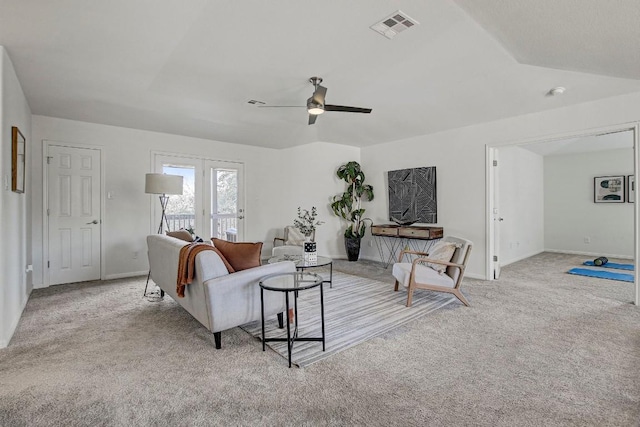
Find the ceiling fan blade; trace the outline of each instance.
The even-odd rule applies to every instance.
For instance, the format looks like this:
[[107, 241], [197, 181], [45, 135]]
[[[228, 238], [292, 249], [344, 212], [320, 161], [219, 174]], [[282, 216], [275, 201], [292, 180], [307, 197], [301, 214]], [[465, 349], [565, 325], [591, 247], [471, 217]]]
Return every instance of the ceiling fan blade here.
[[309, 119], [308, 123], [309, 125], [313, 125], [316, 121], [317, 115], [309, 114]]
[[345, 106], [335, 105], [325, 105], [324, 107], [325, 111], [349, 112], [356, 113], [371, 113], [372, 109], [370, 108], [365, 108]]
[[328, 89], [320, 85], [318, 85], [312, 97], [314, 102], [318, 104], [324, 105], [326, 93]]
[[306, 108], [306, 106], [298, 105], [259, 105], [258, 108]]

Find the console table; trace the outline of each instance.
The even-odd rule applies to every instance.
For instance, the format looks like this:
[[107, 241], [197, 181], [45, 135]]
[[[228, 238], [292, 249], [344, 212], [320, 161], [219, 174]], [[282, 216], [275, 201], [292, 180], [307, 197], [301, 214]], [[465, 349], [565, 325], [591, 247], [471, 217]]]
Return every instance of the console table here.
[[[384, 224], [382, 225], [371, 225], [371, 232], [374, 237], [374, 241], [378, 250], [380, 257], [386, 268], [397, 259], [398, 250], [408, 245], [413, 250], [421, 252], [427, 252], [431, 245], [437, 240], [443, 237], [443, 227], [419, 226], [402, 226], [394, 224]], [[389, 252], [389, 256], [385, 258], [384, 251], [385, 246]]]

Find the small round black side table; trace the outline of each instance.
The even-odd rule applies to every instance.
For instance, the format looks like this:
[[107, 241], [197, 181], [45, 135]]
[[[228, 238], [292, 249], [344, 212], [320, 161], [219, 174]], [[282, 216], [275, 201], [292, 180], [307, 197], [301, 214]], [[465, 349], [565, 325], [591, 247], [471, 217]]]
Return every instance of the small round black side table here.
[[[295, 341], [313, 341], [322, 342], [323, 351], [325, 351], [325, 332], [324, 311], [323, 288], [323, 278], [317, 274], [301, 271], [286, 273], [278, 273], [266, 276], [260, 280], [262, 325], [262, 341], [263, 351], [266, 351], [266, 343], [277, 341], [281, 342], [286, 341], [288, 349], [288, 357], [289, 369], [291, 366], [291, 355], [293, 347]], [[286, 313], [289, 313], [290, 307], [290, 298], [289, 294], [293, 293], [295, 327], [292, 333], [288, 316], [286, 316], [287, 332], [287, 338], [281, 338], [277, 337], [269, 338], [265, 338], [264, 292], [266, 291], [285, 292], [286, 309]], [[298, 310], [297, 303], [298, 293], [316, 287], [320, 288], [320, 308], [322, 337], [298, 337]]]

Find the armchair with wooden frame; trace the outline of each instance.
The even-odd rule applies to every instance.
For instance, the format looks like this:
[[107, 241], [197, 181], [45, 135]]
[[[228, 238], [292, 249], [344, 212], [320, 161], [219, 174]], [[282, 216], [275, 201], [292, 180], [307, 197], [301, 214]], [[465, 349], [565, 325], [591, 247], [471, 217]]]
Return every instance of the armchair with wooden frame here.
[[[272, 256], [289, 255], [303, 255], [303, 244], [305, 240], [305, 236], [294, 226], [286, 226], [284, 229], [284, 237], [274, 237], [273, 243]], [[315, 229], [310, 239], [315, 242]]]
[[[468, 240], [451, 236], [445, 236], [441, 241], [454, 243], [456, 247], [450, 261], [443, 261], [429, 258], [427, 253], [408, 250], [403, 250], [400, 255], [398, 263], [393, 264], [392, 274], [396, 280], [394, 291], [398, 291], [400, 282], [407, 288], [408, 293], [406, 306], [410, 307], [412, 303], [413, 293], [416, 289], [421, 289], [439, 292], [451, 293], [459, 299], [466, 306], [470, 305], [460, 289], [466, 266], [472, 247], [472, 242]], [[445, 271], [441, 273], [426, 265], [426, 263], [438, 264], [446, 267]], [[417, 256], [410, 262], [403, 262], [403, 258], [410, 255]]]

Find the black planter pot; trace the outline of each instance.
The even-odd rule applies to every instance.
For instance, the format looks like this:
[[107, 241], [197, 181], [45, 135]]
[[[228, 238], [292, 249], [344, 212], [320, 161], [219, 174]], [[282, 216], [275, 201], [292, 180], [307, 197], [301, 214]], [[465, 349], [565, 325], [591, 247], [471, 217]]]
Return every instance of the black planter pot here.
[[355, 237], [357, 238], [349, 238], [345, 237], [345, 248], [347, 253], [348, 261], [357, 261], [359, 257], [361, 238]]

